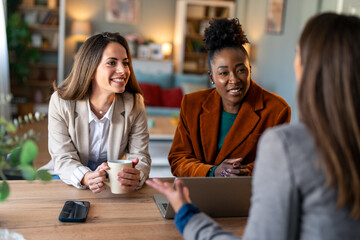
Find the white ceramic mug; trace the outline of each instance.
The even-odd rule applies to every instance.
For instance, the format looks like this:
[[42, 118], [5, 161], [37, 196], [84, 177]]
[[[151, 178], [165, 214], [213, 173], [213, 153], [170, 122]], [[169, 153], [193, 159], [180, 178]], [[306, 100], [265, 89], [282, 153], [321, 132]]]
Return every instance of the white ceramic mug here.
[[121, 172], [124, 167], [131, 168], [133, 167], [132, 161], [128, 160], [111, 160], [107, 162], [107, 163], [110, 169], [110, 170], [105, 171], [108, 173], [108, 177], [110, 177], [104, 183], [110, 187], [113, 194], [121, 194], [129, 192], [125, 190], [121, 187], [121, 183], [117, 180], [118, 178], [118, 173]]

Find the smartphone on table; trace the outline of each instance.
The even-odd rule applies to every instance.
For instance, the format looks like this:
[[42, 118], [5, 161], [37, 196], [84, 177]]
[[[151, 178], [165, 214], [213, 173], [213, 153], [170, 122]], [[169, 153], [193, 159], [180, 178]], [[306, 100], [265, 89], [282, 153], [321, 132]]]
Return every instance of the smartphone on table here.
[[72, 201], [68, 200], [70, 201], [66, 201], [60, 213], [59, 217], [59, 221], [64, 222], [84, 222], [86, 219], [90, 205], [90, 202], [86, 201]]

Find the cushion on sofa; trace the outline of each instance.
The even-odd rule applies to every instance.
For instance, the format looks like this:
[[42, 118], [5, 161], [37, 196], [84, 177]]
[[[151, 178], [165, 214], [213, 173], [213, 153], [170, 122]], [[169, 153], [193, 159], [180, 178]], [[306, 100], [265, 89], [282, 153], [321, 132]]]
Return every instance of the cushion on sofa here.
[[168, 116], [179, 115], [180, 111], [180, 108], [177, 108], [161, 107], [148, 106], [146, 107], [147, 115], [150, 116]]
[[162, 92], [162, 106], [167, 107], [180, 108], [183, 95], [182, 89], [180, 87], [176, 87], [174, 88], [166, 89], [162, 89], [161, 94]]
[[173, 87], [173, 74], [171, 73], [163, 73], [153, 74], [147, 73], [145, 74], [141, 72], [135, 72], [135, 75], [138, 82], [141, 83], [156, 84], [162, 87], [163, 88], [169, 88]]
[[155, 84], [143, 83], [139, 83], [141, 89], [143, 93], [145, 105], [148, 106], [161, 106], [162, 104], [162, 98], [161, 91], [162, 91], [160, 86]]

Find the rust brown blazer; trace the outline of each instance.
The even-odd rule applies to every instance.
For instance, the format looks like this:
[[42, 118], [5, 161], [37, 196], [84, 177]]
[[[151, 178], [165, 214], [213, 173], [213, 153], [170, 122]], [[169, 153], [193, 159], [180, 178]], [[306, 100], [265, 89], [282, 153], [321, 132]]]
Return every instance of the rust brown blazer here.
[[222, 109], [221, 98], [215, 88], [205, 90], [185, 95], [183, 98], [181, 106], [180, 119], [168, 157], [173, 175], [180, 177], [199, 176], [205, 176], [211, 167], [218, 165], [226, 159], [243, 157], [243, 164], [247, 164], [247, 168], [252, 171], [256, 153], [257, 143], [261, 134], [268, 128], [284, 123], [290, 122], [291, 110], [287, 103], [280, 97], [263, 89], [252, 80], [249, 91], [240, 109], [236, 118], [223, 143], [222, 149], [218, 152], [217, 147], [221, 113]]

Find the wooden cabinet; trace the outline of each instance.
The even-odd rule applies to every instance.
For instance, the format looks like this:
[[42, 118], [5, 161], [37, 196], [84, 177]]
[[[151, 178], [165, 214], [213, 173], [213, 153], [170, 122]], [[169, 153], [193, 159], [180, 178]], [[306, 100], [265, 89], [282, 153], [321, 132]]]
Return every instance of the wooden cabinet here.
[[168, 60], [161, 60], [141, 59], [133, 58], [132, 60], [133, 68], [136, 76], [136, 73], [151, 74], [172, 74], [173, 72], [173, 62]]
[[31, 43], [29, 47], [35, 48], [38, 52], [39, 58], [36, 62], [28, 63], [29, 72], [27, 76], [26, 84], [21, 85], [15, 81], [11, 81], [11, 91], [16, 101], [20, 102], [24, 101], [39, 104], [48, 103], [51, 88], [53, 81], [57, 81], [59, 76], [62, 74], [62, 69], [58, 66], [63, 66], [63, 55], [64, 27], [64, 21], [62, 11], [64, 11], [65, 0], [38, 0], [34, 1], [28, 0], [24, 0], [18, 9], [21, 15], [28, 24], [31, 35]]
[[209, 25], [209, 21], [214, 18], [233, 18], [235, 10], [235, 1], [222, 1], [200, 0], [177, 0], [176, 9], [175, 29], [174, 34], [174, 45], [175, 67], [176, 72], [181, 73], [189, 73], [202, 74], [208, 72], [207, 54], [203, 44], [204, 32], [205, 28]]

